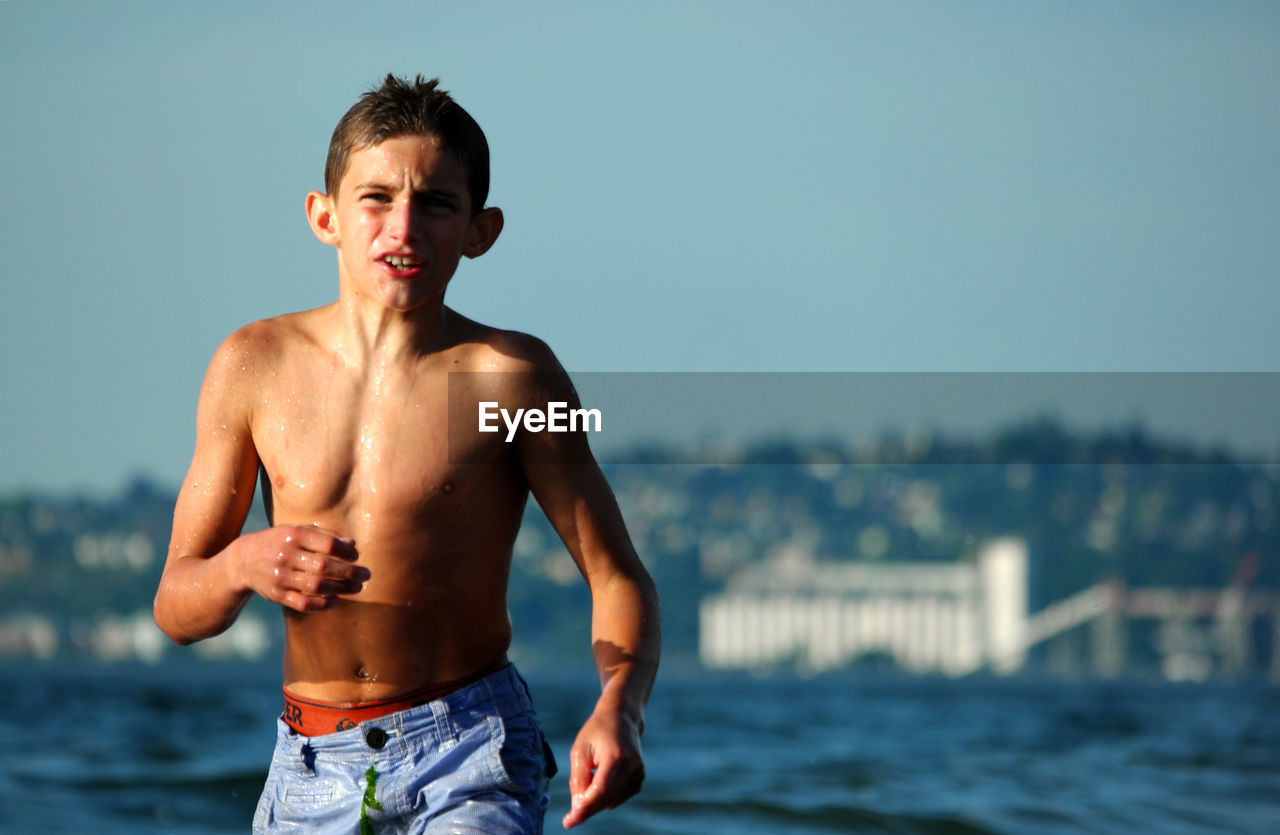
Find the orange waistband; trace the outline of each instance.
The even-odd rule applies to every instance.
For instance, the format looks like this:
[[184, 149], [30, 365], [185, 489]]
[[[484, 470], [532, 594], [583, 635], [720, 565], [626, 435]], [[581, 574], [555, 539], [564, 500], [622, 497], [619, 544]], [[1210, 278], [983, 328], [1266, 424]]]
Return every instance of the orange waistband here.
[[308, 736], [319, 736], [349, 729], [363, 722], [421, 705], [444, 696], [475, 682], [507, 666], [506, 658], [468, 677], [432, 685], [385, 700], [342, 703], [303, 699], [283, 688], [284, 708], [281, 718], [287, 725], [300, 734]]

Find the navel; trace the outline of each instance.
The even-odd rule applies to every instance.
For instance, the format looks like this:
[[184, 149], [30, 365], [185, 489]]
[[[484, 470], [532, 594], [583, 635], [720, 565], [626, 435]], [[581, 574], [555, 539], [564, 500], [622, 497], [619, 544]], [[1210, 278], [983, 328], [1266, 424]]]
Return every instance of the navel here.
[[370, 674], [367, 669], [362, 665], [358, 665], [355, 669], [354, 673], [355, 677], [362, 679], [368, 679]]

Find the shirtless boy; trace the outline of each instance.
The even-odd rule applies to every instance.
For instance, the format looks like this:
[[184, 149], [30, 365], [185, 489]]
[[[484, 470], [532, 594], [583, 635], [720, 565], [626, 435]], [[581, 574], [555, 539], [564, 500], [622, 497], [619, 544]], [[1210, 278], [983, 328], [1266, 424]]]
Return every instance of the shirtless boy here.
[[[489, 150], [480, 127], [434, 82], [388, 78], [344, 115], [332, 137], [323, 192], [307, 195], [306, 215], [317, 238], [337, 248], [339, 299], [324, 307], [253, 323], [235, 332], [216, 350], [199, 398], [195, 455], [177, 502], [170, 548], [155, 603], [156, 623], [182, 645], [222, 633], [255, 593], [282, 606], [286, 625], [283, 665], [285, 710], [254, 830], [355, 831], [541, 832], [553, 764], [522, 681], [506, 660], [512, 629], [505, 601], [513, 543], [531, 491], [575, 560], [592, 593], [592, 644], [603, 692], [571, 748], [567, 829], [637, 793], [644, 777], [639, 735], [660, 652], [657, 592], [634, 552], [611, 492], [580, 433], [479, 433], [478, 403], [496, 402], [510, 413], [560, 400], [578, 406], [571, 384], [548, 347], [531, 336], [480, 325], [444, 306], [444, 292], [462, 257], [477, 258], [493, 245], [504, 225], [500, 209], [486, 206]], [[259, 473], [272, 528], [241, 535]]]

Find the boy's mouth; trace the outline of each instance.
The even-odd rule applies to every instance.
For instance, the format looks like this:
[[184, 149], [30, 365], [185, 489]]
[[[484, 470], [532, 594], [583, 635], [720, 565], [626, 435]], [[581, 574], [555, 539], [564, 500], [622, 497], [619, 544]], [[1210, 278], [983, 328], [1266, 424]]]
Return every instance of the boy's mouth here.
[[415, 256], [409, 255], [386, 255], [381, 259], [386, 263], [396, 269], [405, 270], [421, 266], [423, 261]]
[[424, 264], [424, 260], [414, 255], [403, 255], [387, 254], [380, 259], [394, 277], [409, 277], [417, 273]]

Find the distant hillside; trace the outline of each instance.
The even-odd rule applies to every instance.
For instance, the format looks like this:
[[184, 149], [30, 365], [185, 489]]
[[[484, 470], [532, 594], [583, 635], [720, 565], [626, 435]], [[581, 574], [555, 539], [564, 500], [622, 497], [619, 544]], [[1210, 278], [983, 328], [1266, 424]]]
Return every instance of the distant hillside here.
[[[979, 442], [917, 436], [885, 439], [872, 447], [780, 440], [757, 443], [699, 466], [690, 450], [633, 450], [605, 466], [636, 544], [662, 590], [667, 653], [693, 655], [698, 601], [741, 568], [762, 561], [783, 559], [945, 561], [966, 557], [983, 539], [1004, 534], [1023, 536], [1031, 546], [1033, 609], [1112, 575], [1135, 585], [1220, 586], [1230, 582], [1246, 553], [1258, 555], [1254, 585], [1280, 588], [1280, 520], [1276, 516], [1280, 469], [1234, 460], [1222, 453], [1163, 443], [1140, 429], [1081, 436], [1048, 419], [1011, 427]], [[13, 494], [0, 498], [0, 623], [39, 615], [59, 633], [58, 651], [89, 651], [95, 622], [149, 611], [169, 537], [174, 492], [140, 477], [107, 502], [69, 496]], [[583, 581], [541, 513], [532, 504], [516, 546], [510, 605], [523, 653], [539, 660], [586, 657], [590, 602]], [[12, 630], [0, 634], [0, 654], [22, 652], [24, 645]], [[272, 608], [261, 603], [255, 610], [279, 630]], [[247, 527], [265, 525], [258, 506]]]

